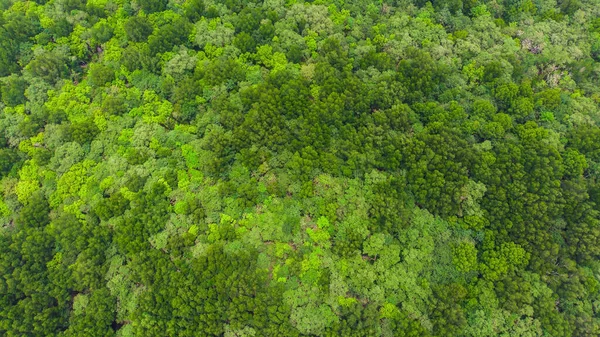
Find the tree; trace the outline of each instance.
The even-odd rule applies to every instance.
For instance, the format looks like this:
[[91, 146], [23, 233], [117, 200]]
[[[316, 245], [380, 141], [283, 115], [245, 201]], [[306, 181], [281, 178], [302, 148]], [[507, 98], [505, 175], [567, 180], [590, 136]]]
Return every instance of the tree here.
[[147, 40], [149, 36], [153, 33], [153, 28], [152, 26], [146, 17], [138, 16], [133, 16], [125, 22], [124, 27], [128, 40], [135, 42], [143, 42]]
[[148, 41], [148, 46], [152, 55], [167, 52], [172, 50], [174, 46], [187, 45], [188, 41], [188, 36], [191, 29], [191, 25], [186, 19], [179, 17], [175, 17], [171, 23], [168, 23], [160, 27], [149, 36]]
[[151, 13], [158, 12], [166, 10], [168, 1], [166, 0], [151, 0], [147, 1], [141, 1], [137, 3], [145, 13], [149, 14]]
[[3, 83], [0, 84], [0, 91], [2, 99], [2, 102], [8, 106], [14, 106], [25, 103], [25, 96], [24, 94], [27, 87], [27, 83], [24, 79], [13, 74], [10, 76], [4, 79]]
[[99, 87], [103, 86], [108, 83], [113, 81], [115, 77], [114, 71], [109, 66], [102, 64], [94, 64], [90, 66], [88, 78], [90, 84], [94, 87]]
[[66, 77], [68, 74], [67, 60], [64, 56], [59, 54], [55, 51], [43, 51], [38, 55], [24, 68], [30, 72], [33, 77], [38, 77], [52, 84], [56, 83], [59, 79]]
[[193, 0], [185, 3], [184, 12], [189, 21], [193, 23], [198, 21], [203, 15], [205, 11], [205, 5], [203, 0]]

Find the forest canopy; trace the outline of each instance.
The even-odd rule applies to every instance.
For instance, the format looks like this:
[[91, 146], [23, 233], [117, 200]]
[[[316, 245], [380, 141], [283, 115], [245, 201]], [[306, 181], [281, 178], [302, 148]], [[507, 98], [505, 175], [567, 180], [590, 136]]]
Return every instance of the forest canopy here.
[[600, 0], [313, 0], [44, 0], [28, 1], [0, 0], [0, 336], [29, 336], [357, 336], [599, 336], [600, 332]]

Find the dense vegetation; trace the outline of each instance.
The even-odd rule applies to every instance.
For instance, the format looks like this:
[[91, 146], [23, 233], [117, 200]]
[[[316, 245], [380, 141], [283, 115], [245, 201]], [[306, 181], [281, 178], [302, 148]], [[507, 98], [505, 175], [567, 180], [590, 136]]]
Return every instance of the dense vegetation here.
[[0, 336], [600, 336], [600, 0], [379, 0], [264, 0], [48, 0], [26, 1], [0, 0]]

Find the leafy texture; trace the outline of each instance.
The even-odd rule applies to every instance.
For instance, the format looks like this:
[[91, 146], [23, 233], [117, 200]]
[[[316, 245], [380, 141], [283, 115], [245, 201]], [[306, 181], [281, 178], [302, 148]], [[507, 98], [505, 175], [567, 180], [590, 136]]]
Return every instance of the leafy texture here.
[[70, 0], [26, 1], [0, 0], [0, 335], [5, 336], [478, 336], [599, 336], [600, 328], [600, 3], [595, 0], [560, 1], [466, 0], [436, 1], [124, 0]]

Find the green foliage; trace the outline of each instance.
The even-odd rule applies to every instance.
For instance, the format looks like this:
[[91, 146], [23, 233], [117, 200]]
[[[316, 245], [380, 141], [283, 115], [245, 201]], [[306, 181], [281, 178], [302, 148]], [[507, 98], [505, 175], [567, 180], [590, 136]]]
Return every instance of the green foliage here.
[[32, 194], [25, 205], [19, 213], [19, 217], [17, 219], [19, 225], [25, 228], [31, 228], [40, 227], [42, 228], [50, 222], [49, 213], [49, 205], [47, 200], [43, 195], [41, 191], [37, 191]]
[[103, 64], [92, 64], [90, 67], [88, 80], [89, 80], [91, 86], [96, 87], [104, 86], [106, 84], [114, 80], [114, 76], [115, 76], [114, 72], [110, 67]]
[[166, 9], [168, 1], [166, 0], [150, 0], [148, 1], [139, 1], [138, 5], [139, 5], [142, 10], [147, 13], [151, 13], [163, 11]]
[[0, 1], [0, 336], [600, 336], [600, 264], [600, 118], [600, 22], [594, 1], [481, 0], [361, 2], [355, 1], [150, 0], [122, 1], [95, 0]]
[[14, 106], [25, 103], [25, 97], [24, 93], [27, 86], [27, 82], [24, 79], [13, 74], [5, 79], [0, 84], [0, 97], [2, 98], [2, 102], [8, 106]]
[[55, 51], [41, 51], [38, 55], [37, 54], [26, 67], [25, 69], [30, 72], [32, 76], [40, 78], [50, 83], [55, 83], [62, 78], [66, 77], [68, 73], [67, 61], [65, 57], [59, 54]]
[[153, 28], [151, 24], [146, 17], [137, 16], [133, 16], [125, 22], [124, 27], [127, 38], [131, 41], [136, 42], [141, 42], [146, 41], [148, 37], [152, 34]]
[[70, 125], [69, 132], [72, 139], [76, 142], [82, 144], [90, 142], [96, 135], [100, 131], [94, 121], [88, 119], [84, 121], [79, 122], [75, 122]]
[[174, 46], [185, 45], [187, 44], [188, 38], [191, 28], [191, 24], [186, 20], [180, 17], [175, 17], [172, 22], [161, 26], [152, 33], [148, 39], [148, 46], [151, 54], [154, 55], [158, 53], [170, 52]]
[[463, 272], [468, 272], [477, 269], [477, 251], [474, 244], [471, 242], [462, 242], [457, 244], [453, 251], [453, 262], [457, 267], [457, 269]]

